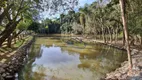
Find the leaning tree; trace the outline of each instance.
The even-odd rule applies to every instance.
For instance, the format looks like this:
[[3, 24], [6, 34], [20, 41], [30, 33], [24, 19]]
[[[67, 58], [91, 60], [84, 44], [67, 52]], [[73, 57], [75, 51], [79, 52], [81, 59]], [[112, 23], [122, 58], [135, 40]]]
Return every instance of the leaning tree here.
[[54, 14], [60, 11], [65, 11], [70, 9], [70, 10], [74, 8], [76, 4], [77, 5], [78, 4], [78, 0], [0, 0], [0, 26], [1, 24], [4, 28], [4, 30], [0, 31], [0, 46], [2, 46], [3, 42], [5, 42], [7, 38], [11, 35], [16, 28], [16, 27], [21, 20], [23, 20], [25, 12], [28, 12], [34, 14], [29, 16], [32, 16], [34, 20], [35, 18], [35, 20], [39, 18], [39, 15], [34, 15], [35, 12], [39, 12], [38, 13], [47, 10], [45, 11], [50, 10], [50, 14]]

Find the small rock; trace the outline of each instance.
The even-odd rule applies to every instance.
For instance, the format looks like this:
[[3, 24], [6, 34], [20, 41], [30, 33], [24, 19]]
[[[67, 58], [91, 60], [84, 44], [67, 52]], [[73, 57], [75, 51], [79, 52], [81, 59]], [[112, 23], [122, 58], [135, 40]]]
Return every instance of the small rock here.
[[0, 80], [4, 80], [2, 76], [0, 74]]
[[9, 66], [7, 64], [2, 64], [4, 65], [1, 67], [6, 68]]
[[6, 72], [5, 71], [5, 69], [1, 68], [0, 69], [0, 73]]
[[2, 77], [6, 77], [6, 73], [4, 73], [3, 72]]

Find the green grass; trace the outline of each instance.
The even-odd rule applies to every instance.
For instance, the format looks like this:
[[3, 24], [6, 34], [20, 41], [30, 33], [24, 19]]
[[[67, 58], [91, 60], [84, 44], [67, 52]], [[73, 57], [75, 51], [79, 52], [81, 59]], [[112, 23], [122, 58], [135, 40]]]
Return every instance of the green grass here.
[[28, 41], [32, 39], [32, 36], [29, 36], [24, 39], [20, 40], [17, 42], [15, 42], [17, 43], [12, 46], [17, 48], [23, 45]]
[[4, 59], [3, 58], [8, 60], [4, 63], [6, 63], [10, 60], [12, 56], [8, 57], [7, 56], [8, 54], [14, 51], [19, 48], [19, 47], [23, 45], [27, 42], [31, 40], [33, 37], [32, 36], [28, 36], [18, 41], [14, 44], [13, 43], [11, 48], [5, 47], [1, 47], [0, 49], [0, 53], [1, 54], [6, 53], [5, 54], [1, 56], [1, 55], [0, 56], [0, 60]]
[[13, 45], [13, 47], [17, 47], [16, 48], [21, 46], [24, 42], [26, 40], [18, 40], [20, 41], [16, 42], [17, 43]]

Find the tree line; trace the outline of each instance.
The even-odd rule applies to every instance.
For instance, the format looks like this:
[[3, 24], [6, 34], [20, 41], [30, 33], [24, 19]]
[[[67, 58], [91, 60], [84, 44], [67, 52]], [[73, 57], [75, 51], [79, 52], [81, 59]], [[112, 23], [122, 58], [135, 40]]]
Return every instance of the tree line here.
[[79, 11], [77, 12], [73, 10], [69, 10], [67, 14], [61, 14], [60, 17], [60, 29], [61, 33], [70, 34], [79, 34], [84, 36], [82, 37], [89, 37], [87, 36], [93, 35], [94, 39], [101, 40], [105, 41], [103, 42], [106, 43], [113, 43], [111, 42], [117, 43], [118, 41], [122, 41], [123, 43], [123, 45], [126, 49], [128, 54], [129, 68], [132, 69], [132, 61], [131, 57], [130, 46], [132, 46], [137, 45], [142, 46], [142, 14], [141, 16], [142, 10], [142, 1], [140, 0], [102, 0], [98, 0], [89, 5], [86, 4], [85, 7], [79, 9]]
[[[61, 24], [60, 28], [61, 32], [66, 33], [83, 34], [87, 36], [88, 35], [94, 35], [94, 38], [103, 40], [105, 43], [110, 42], [117, 41], [123, 39], [123, 43], [125, 44], [125, 39], [123, 27], [123, 23], [121, 17], [121, 11], [120, 7], [119, 0], [110, 0], [112, 1], [106, 0], [101, 0], [103, 1], [97, 0], [99, 1], [96, 1], [90, 5], [85, 4], [87, 5], [84, 7], [79, 9], [79, 12], [76, 12], [72, 10], [67, 12], [69, 13], [67, 14], [61, 14], [60, 17], [60, 24]], [[142, 29], [141, 24], [142, 20], [141, 15], [140, 17], [142, 11], [141, 6], [142, 1], [137, 0], [129, 1], [131, 0], [126, 0], [125, 5], [125, 12], [127, 20], [129, 35], [129, 37], [131, 45], [135, 45], [133, 44], [138, 43], [142, 44], [142, 35], [141, 31]]]

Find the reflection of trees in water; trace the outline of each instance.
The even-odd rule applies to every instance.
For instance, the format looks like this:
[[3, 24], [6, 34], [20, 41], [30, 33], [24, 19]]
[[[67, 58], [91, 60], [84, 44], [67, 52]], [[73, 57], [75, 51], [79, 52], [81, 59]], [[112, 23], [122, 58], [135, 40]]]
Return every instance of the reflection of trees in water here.
[[[23, 75], [22, 76], [24, 80], [44, 80], [44, 79], [46, 75], [45, 74], [45, 70], [43, 69], [45, 69], [42, 65], [40, 66], [35, 65], [37, 64], [33, 65], [31, 64], [33, 63], [29, 63], [24, 69], [23, 71]], [[37, 71], [33, 71], [33, 69], [32, 71], [33, 67], [36, 67]]]
[[[94, 74], [100, 76], [98, 75], [102, 75], [111, 71], [115, 69], [119, 66], [120, 66], [120, 63], [124, 61], [125, 60], [126, 60], [127, 55], [126, 57], [125, 52], [122, 51], [114, 48], [102, 45], [98, 45], [98, 44], [93, 48], [96, 50], [98, 50], [96, 51], [100, 53], [96, 54], [98, 55], [93, 58], [95, 59], [87, 57], [87, 60], [81, 60], [81, 64], [78, 65], [78, 68], [82, 68], [84, 69], [88, 68], [93, 71], [94, 71]], [[91, 56], [93, 56], [92, 54]]]
[[[80, 53], [80, 56], [81, 64], [78, 65], [78, 68], [89, 69], [93, 72], [94, 72], [95, 77], [96, 76], [101, 76], [106, 73], [114, 69], [118, 66], [120, 62], [124, 61], [126, 59], [126, 55], [124, 55], [124, 53], [120, 50], [115, 49], [110, 47], [98, 44], [94, 44], [90, 45], [90, 44], [88, 45], [93, 47], [86, 47], [87, 51], [89, 51], [92, 53], [90, 54], [86, 54]], [[50, 79], [51, 80], [65, 80], [63, 79], [57, 78], [57, 76], [49, 76], [45, 74], [46, 72], [46, 68], [44, 66], [40, 65], [33, 65], [33, 61], [34, 63], [36, 58], [40, 58], [42, 55], [42, 50], [40, 50], [40, 45], [36, 44], [34, 45], [33, 45], [31, 49], [31, 54], [30, 52], [28, 62], [23, 70], [24, 71], [20, 74], [22, 78], [19, 79], [22, 80], [46, 80], [44, 79], [48, 76]], [[67, 46], [63, 46], [65, 45], [61, 46], [60, 46], [63, 52], [64, 51], [69, 51], [69, 54], [73, 54], [72, 51], [67, 50]], [[36, 67], [36, 71], [32, 71], [33, 67]], [[72, 46], [69, 48], [77, 48], [73, 46]], [[91, 52], [91, 50], [95, 50], [95, 52]], [[81, 48], [80, 50], [82, 50]], [[74, 53], [76, 53], [75, 51]], [[51, 68], [50, 70], [52, 70]]]
[[30, 53], [28, 56], [29, 56], [28, 59], [27, 65], [26, 63], [25, 66], [21, 71], [20, 73], [19, 71], [19, 79], [22, 80], [45, 80], [43, 79], [45, 76], [44, 72], [44, 68], [45, 67], [41, 66], [38, 67], [39, 71], [41, 71], [41, 73], [35, 72], [32, 71], [33, 67], [37, 66], [36, 65], [35, 63], [33, 66], [33, 62], [35, 62], [35, 59], [41, 57], [42, 54], [40, 53], [39, 55], [39, 49], [40, 51], [39, 45], [37, 45], [33, 44], [31, 48]]

